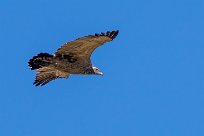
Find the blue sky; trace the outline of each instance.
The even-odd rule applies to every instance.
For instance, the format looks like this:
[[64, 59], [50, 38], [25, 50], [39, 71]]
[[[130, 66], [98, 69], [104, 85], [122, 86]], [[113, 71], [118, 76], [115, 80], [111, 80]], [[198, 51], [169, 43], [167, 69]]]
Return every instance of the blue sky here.
[[[204, 130], [204, 28], [204, 0], [173, 0], [169, 1], [157, 0], [145, 0], [141, 1], [131, 0], [120, 1], [116, 0], [103, 0], [99, 1], [89, 0], [84, 1], [76, 0], [35, 0], [31, 1], [25, 0], [4, 0], [0, 2], [0, 40], [1, 44], [0, 49], [1, 64], [0, 71], [1, 76], [0, 85], [0, 136], [7, 136], [99, 136], [204, 136]], [[52, 82], [43, 87], [34, 87], [32, 84], [35, 76], [35, 72], [30, 70], [27, 65], [27, 61], [33, 56], [41, 52], [54, 53], [57, 48], [66, 42], [86, 35], [120, 29], [118, 37], [112, 42], [104, 45], [96, 50], [92, 56], [92, 63], [104, 72], [104, 76], [89, 76], [73, 75], [68, 79], [61, 79]]]

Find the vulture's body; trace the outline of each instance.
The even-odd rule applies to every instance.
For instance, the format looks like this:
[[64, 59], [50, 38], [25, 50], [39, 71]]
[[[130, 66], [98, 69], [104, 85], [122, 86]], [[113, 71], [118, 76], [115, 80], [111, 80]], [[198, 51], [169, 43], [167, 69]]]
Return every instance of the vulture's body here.
[[31, 68], [31, 70], [36, 70], [37, 72], [35, 80], [34, 85], [38, 86], [39, 85], [44, 85], [52, 80], [59, 78], [68, 78], [70, 74], [83, 74], [87, 75], [92, 74], [102, 75], [103, 73], [93, 66], [90, 59], [91, 55], [96, 48], [102, 45], [106, 42], [112, 41], [118, 34], [119, 30], [115, 31], [98, 34], [82, 37], [70, 42], [66, 43], [57, 50], [54, 54], [55, 55], [51, 55], [47, 53], [41, 53], [29, 60], [29, 65]]

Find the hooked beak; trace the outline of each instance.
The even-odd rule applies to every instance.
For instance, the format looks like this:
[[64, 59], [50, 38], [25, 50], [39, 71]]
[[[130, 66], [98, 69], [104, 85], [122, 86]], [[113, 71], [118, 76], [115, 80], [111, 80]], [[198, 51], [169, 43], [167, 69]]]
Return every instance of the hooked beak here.
[[98, 68], [94, 67], [92, 67], [95, 75], [103, 75], [103, 71], [102, 73]]
[[103, 76], [103, 74], [100, 70], [98, 73], [97, 71], [97, 74]]

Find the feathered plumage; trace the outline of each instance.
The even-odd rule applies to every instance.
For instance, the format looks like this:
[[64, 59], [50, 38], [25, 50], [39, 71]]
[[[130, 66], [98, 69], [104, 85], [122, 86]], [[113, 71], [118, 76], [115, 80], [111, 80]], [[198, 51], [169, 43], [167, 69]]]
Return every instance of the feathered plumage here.
[[96, 48], [102, 45], [106, 42], [112, 41], [118, 34], [120, 32], [117, 30], [118, 31], [114, 31], [92, 35], [87, 36], [83, 37], [77, 39], [64, 44], [64, 45], [59, 48], [54, 54], [55, 55], [51, 55], [47, 53], [41, 53], [29, 60], [28, 64], [31, 69], [31, 70], [35, 70], [37, 71], [36, 78], [34, 84], [34, 85], [38, 86], [39, 85], [44, 85], [52, 80], [59, 78], [68, 78], [70, 74], [96, 74], [101, 75], [102, 73], [100, 70], [95, 67], [93, 67], [90, 58], [91, 55]]

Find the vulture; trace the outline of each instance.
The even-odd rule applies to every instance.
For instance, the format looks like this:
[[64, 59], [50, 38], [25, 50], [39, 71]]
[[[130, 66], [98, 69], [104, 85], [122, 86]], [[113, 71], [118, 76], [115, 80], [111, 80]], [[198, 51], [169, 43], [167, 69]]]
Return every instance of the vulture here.
[[108, 31], [105, 33], [101, 32], [103, 33], [81, 37], [75, 40], [68, 42], [63, 45], [52, 55], [48, 53], [40, 53], [29, 60], [28, 65], [29, 66], [31, 70], [36, 70], [37, 73], [33, 85], [37, 86], [41, 85], [42, 86], [53, 80], [60, 78], [67, 78], [72, 74], [94, 75], [103, 75], [103, 73], [96, 67], [92, 65], [90, 57], [95, 49], [100, 46], [107, 42], [111, 41], [118, 35], [119, 31], [117, 30], [115, 31]]

